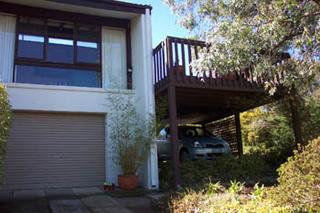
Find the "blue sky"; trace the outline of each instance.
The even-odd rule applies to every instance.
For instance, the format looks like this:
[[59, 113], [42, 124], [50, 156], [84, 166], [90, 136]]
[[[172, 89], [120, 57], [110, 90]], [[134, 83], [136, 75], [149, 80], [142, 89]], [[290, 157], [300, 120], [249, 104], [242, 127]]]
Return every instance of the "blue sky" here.
[[166, 38], [166, 36], [186, 37], [188, 35], [188, 31], [186, 30], [178, 24], [176, 22], [177, 18], [172, 12], [169, 7], [162, 2], [162, 0], [124, 0], [127, 2], [141, 4], [147, 4], [152, 6], [153, 7], [152, 12], [152, 26], [153, 44], [153, 48]]

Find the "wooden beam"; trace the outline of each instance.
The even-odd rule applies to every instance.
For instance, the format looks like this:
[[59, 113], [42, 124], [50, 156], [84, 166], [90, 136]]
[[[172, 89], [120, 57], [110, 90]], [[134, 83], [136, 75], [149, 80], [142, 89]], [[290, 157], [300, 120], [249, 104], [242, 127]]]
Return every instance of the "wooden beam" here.
[[176, 95], [176, 89], [175, 87], [171, 85], [168, 89], [168, 93], [169, 113], [170, 135], [171, 144], [172, 148], [172, 166], [174, 178], [174, 186], [179, 189], [181, 183], [180, 178], [180, 163], [178, 145], [178, 129], [177, 116]]
[[240, 113], [237, 113], [233, 116], [235, 116], [235, 122], [236, 130], [237, 140], [238, 148], [238, 152], [240, 156], [243, 155], [243, 146], [242, 142], [241, 129], [240, 117]]

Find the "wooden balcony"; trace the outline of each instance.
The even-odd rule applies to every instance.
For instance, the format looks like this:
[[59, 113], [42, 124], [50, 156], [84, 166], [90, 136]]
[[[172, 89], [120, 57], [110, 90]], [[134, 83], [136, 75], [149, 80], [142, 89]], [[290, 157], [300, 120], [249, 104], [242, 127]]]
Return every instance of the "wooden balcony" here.
[[229, 73], [225, 75], [221, 75], [213, 71], [201, 73], [194, 70], [190, 67], [191, 62], [199, 57], [199, 51], [206, 48], [206, 43], [202, 41], [193, 40], [171, 37], [167, 37], [167, 39], [159, 44], [153, 51], [154, 71], [154, 77], [153, 81], [154, 85], [155, 93], [157, 97], [167, 94], [169, 87], [173, 86], [175, 89], [177, 112], [179, 123], [191, 121], [191, 123], [207, 122], [213, 119], [217, 119], [238, 113], [263, 104], [268, 102], [269, 98], [266, 94], [263, 85], [263, 78], [255, 80], [249, 70], [236, 73]]
[[[199, 51], [207, 48], [205, 42], [172, 37], [168, 37], [165, 41], [160, 43], [153, 51], [154, 69], [154, 78], [153, 80], [156, 98], [156, 101], [168, 100], [168, 112], [164, 120], [170, 127], [172, 147], [172, 154], [174, 181], [175, 186], [178, 188], [180, 184], [180, 171], [178, 129], [178, 124], [200, 124], [204, 129], [208, 130], [217, 126], [222, 126], [219, 131], [225, 129], [231, 129], [235, 139], [227, 139], [234, 154], [242, 154], [242, 145], [240, 119], [239, 113], [267, 103], [279, 97], [273, 96], [272, 98], [266, 93], [263, 84], [267, 77], [261, 77], [255, 80], [251, 72], [247, 70], [235, 73], [230, 73], [223, 75], [213, 71], [203, 72], [197, 72], [190, 67], [191, 62], [199, 57]], [[278, 81], [283, 76], [277, 76], [272, 81]]]
[[238, 73], [231, 73], [222, 76], [212, 71], [203, 73], [197, 72], [191, 69], [190, 63], [194, 60], [198, 58], [200, 48], [201, 49], [205, 49], [206, 45], [204, 41], [191, 40], [172, 37], [167, 37], [166, 41], [162, 42], [153, 50], [154, 70], [154, 84], [156, 93], [163, 91], [168, 86], [169, 82], [179, 87], [200, 88], [205, 88], [232, 91], [249, 91], [264, 92], [262, 84], [263, 80], [253, 81], [253, 76], [249, 71], [245, 71]]

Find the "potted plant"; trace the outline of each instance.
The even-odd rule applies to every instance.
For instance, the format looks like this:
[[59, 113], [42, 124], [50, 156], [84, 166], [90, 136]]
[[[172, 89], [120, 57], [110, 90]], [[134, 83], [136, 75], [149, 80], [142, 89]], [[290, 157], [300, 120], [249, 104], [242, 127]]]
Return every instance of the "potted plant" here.
[[115, 157], [116, 163], [118, 163], [122, 170], [122, 174], [118, 176], [118, 184], [121, 189], [131, 190], [137, 188], [139, 182], [139, 178], [137, 172], [140, 166], [144, 163], [147, 158], [151, 144], [154, 138], [154, 128], [155, 128], [153, 116], [143, 116], [139, 115], [133, 103], [133, 97], [129, 95], [115, 95], [112, 100], [113, 103], [116, 110], [112, 115], [111, 121], [113, 126], [111, 132], [111, 137], [114, 144]]

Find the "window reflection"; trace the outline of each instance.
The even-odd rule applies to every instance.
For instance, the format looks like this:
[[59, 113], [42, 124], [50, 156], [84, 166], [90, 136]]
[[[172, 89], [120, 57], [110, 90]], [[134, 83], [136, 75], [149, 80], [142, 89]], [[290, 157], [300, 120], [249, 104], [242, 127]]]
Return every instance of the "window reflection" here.
[[49, 20], [48, 23], [48, 32], [49, 40], [48, 38], [47, 56], [47, 60], [51, 62], [66, 63], [73, 63], [73, 57], [74, 53], [73, 46], [73, 37], [74, 27], [73, 23], [68, 22], [64, 22], [53, 20]]
[[100, 50], [97, 43], [93, 42], [89, 42], [79, 41], [77, 43], [77, 61], [83, 63], [99, 63], [100, 59]]
[[15, 65], [15, 82], [54, 85], [78, 86], [93, 87], [101, 87], [101, 63], [100, 59], [101, 55], [101, 27], [97, 26], [58, 20], [26, 17], [18, 17], [17, 34], [18, 38]]
[[37, 59], [41, 59], [43, 58], [44, 38], [45, 37], [39, 36], [30, 35], [24, 34], [19, 34], [18, 41], [19, 39], [18, 46], [18, 57], [29, 58]]
[[93, 70], [85, 70], [60, 68], [42, 67], [36, 66], [16, 65], [16, 82], [21, 83], [30, 83], [35, 84], [54, 85], [73, 86], [96, 87], [101, 87], [101, 77], [100, 73]]

